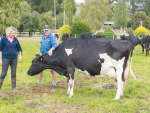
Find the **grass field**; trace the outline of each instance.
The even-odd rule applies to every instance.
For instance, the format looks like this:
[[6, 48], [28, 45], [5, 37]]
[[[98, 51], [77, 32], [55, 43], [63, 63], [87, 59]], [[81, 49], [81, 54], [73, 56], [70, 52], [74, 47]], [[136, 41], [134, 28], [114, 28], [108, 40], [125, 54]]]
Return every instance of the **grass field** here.
[[[127, 82], [124, 92], [124, 96], [119, 99], [121, 100], [114, 100], [115, 95], [117, 90], [116, 87], [116, 81], [107, 77], [103, 78], [97, 78], [83, 75], [82, 73], [75, 74], [75, 80], [74, 95], [72, 98], [68, 98], [67, 91], [67, 79], [57, 74], [57, 88], [56, 92], [50, 93], [51, 81], [51, 75], [49, 70], [45, 70], [41, 86], [36, 84], [37, 80], [37, 76], [31, 76], [27, 75], [27, 70], [29, 69], [32, 60], [35, 56], [35, 54], [39, 54], [40, 42], [41, 38], [39, 37], [37, 38], [35, 43], [34, 37], [24, 37], [22, 38], [18, 38], [23, 49], [22, 62], [18, 62], [17, 73], [17, 90], [11, 92], [11, 81], [10, 68], [8, 71], [6, 78], [4, 79], [4, 83], [2, 87], [3, 92], [0, 92], [0, 113], [150, 113], [150, 56], [146, 57], [146, 53], [142, 54], [141, 50], [142, 50], [140, 45], [136, 47], [133, 54], [132, 69], [137, 78], [138, 79], [134, 80], [129, 76]], [[1, 74], [1, 68], [0, 71]]]

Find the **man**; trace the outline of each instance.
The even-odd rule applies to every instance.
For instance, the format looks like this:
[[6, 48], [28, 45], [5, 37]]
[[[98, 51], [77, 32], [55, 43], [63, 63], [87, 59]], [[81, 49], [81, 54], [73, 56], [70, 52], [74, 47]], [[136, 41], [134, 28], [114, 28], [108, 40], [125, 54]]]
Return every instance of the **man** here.
[[[44, 27], [44, 36], [43, 34], [41, 42], [41, 46], [40, 50], [41, 54], [46, 54], [47, 52], [49, 56], [51, 56], [53, 52], [53, 50], [57, 47], [57, 43], [55, 38], [51, 33], [50, 26], [46, 25]], [[50, 69], [52, 76], [52, 85], [51, 92], [54, 92], [56, 89], [56, 75], [55, 71], [51, 70]], [[43, 75], [43, 70], [42, 72], [38, 74], [38, 80], [37, 84], [41, 84], [41, 82]]]

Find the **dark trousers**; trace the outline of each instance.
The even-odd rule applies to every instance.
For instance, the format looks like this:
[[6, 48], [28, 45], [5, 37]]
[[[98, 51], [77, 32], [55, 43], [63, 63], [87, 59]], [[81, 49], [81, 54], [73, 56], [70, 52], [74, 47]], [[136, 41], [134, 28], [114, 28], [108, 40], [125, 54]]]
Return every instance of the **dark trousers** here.
[[1, 60], [3, 61], [2, 69], [2, 73], [1, 74], [0, 79], [4, 79], [6, 76], [8, 70], [9, 64], [11, 67], [11, 78], [12, 78], [16, 77], [16, 73], [17, 63], [17, 58], [13, 58], [15, 59], [5, 59]]

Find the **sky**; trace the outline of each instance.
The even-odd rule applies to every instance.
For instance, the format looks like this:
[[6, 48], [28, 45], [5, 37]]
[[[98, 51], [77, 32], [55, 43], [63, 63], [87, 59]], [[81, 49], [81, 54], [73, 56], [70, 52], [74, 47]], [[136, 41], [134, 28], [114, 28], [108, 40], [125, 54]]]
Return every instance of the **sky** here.
[[84, 2], [84, 0], [75, 0], [76, 3], [80, 3]]

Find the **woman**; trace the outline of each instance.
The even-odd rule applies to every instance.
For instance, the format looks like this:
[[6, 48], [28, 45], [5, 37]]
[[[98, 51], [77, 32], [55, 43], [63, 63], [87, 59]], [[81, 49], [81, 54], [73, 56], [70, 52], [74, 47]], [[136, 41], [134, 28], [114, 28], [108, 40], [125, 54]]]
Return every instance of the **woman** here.
[[[55, 38], [51, 33], [50, 26], [46, 25], [44, 27], [44, 35], [42, 36], [41, 45], [40, 52], [43, 54], [48, 54], [50, 57], [52, 55], [53, 51], [57, 46], [57, 43]], [[54, 92], [56, 89], [56, 75], [55, 71], [51, 70], [50, 69], [52, 76], [52, 85], [51, 92]], [[41, 82], [43, 75], [43, 70], [42, 72], [38, 74], [38, 80], [37, 84], [41, 84]]]
[[22, 55], [21, 57], [22, 51], [22, 49], [18, 40], [16, 37], [17, 31], [15, 28], [16, 27], [11, 26], [7, 28], [6, 32], [6, 36], [4, 36], [1, 38], [0, 45], [0, 65], [2, 65], [2, 72], [0, 78], [0, 92], [1, 90], [1, 86], [2, 88], [3, 81], [6, 76], [9, 65], [11, 66], [11, 78], [12, 90], [15, 90], [16, 88], [16, 71], [17, 65], [18, 53], [19, 51], [19, 59], [21, 63], [22, 59]]

